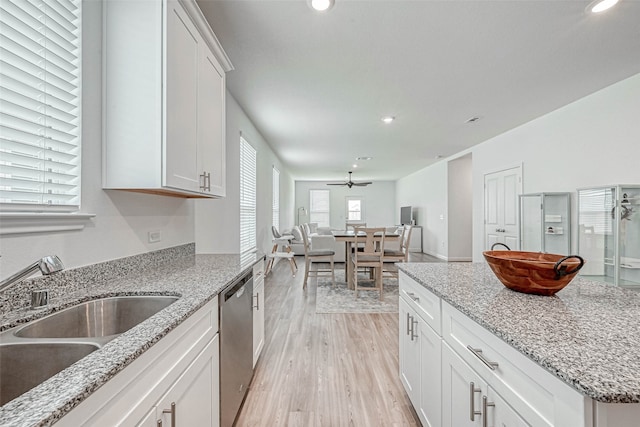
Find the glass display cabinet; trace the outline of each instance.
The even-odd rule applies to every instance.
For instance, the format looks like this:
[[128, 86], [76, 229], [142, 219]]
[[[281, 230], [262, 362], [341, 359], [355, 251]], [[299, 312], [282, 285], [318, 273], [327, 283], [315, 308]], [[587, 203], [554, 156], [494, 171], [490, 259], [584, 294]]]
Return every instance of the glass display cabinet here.
[[571, 251], [571, 217], [570, 213], [571, 199], [571, 193], [537, 193], [520, 195], [520, 250], [525, 251], [540, 252], [569, 255]]
[[585, 264], [580, 273], [590, 279], [603, 281], [617, 285], [628, 287], [640, 287], [640, 185], [618, 185], [604, 187], [578, 190], [578, 252], [585, 260]]

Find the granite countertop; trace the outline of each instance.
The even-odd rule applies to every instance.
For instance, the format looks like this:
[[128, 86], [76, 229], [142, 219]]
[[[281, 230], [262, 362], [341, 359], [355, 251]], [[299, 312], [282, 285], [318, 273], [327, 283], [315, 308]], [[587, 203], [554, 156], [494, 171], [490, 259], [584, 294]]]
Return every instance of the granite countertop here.
[[225, 286], [251, 269], [264, 256], [255, 254], [245, 258], [238, 255], [195, 255], [191, 254], [147, 268], [143, 271], [104, 280], [95, 277], [90, 285], [85, 283], [76, 289], [70, 284], [50, 303], [48, 308], [35, 312], [26, 308], [18, 308], [7, 312], [6, 305], [0, 313], [0, 331], [4, 330], [80, 302], [101, 297], [128, 295], [172, 295], [180, 297], [176, 302], [108, 343], [48, 380], [17, 398], [0, 407], [0, 426], [36, 426], [51, 425], [119, 372], [178, 325], [221, 292]]
[[640, 403], [640, 293], [630, 290], [576, 277], [568, 286], [551, 297], [524, 294], [506, 289], [485, 263], [399, 263], [399, 269], [476, 322], [581, 393], [597, 401], [609, 403]]

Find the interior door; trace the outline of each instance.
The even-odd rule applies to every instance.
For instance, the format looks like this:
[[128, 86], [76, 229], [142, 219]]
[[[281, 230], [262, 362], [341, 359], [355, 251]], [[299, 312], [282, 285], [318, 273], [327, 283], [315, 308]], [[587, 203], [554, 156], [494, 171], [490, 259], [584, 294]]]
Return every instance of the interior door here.
[[522, 192], [522, 167], [517, 167], [492, 173], [485, 175], [484, 183], [485, 199], [485, 249], [489, 250], [494, 243], [505, 243], [511, 250], [519, 250], [518, 223], [518, 204], [519, 196]]

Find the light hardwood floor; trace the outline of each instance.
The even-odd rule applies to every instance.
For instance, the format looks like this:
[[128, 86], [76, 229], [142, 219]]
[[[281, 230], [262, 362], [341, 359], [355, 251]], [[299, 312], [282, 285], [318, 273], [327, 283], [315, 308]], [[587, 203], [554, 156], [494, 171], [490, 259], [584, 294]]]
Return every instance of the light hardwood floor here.
[[[265, 280], [265, 320], [266, 342], [245, 401], [235, 426], [367, 426], [420, 426], [419, 421], [408, 400], [398, 376], [398, 314], [315, 314], [316, 278], [310, 278], [306, 292], [302, 288], [304, 261], [297, 257], [300, 270], [294, 279], [286, 263], [279, 262]], [[432, 257], [418, 254], [410, 258], [415, 261], [433, 261]]]

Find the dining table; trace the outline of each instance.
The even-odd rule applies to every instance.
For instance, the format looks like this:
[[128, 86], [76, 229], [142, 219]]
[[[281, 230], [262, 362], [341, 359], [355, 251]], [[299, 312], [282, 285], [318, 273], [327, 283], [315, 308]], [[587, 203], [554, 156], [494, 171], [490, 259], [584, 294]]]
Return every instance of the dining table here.
[[[356, 241], [356, 237], [362, 239], [365, 237], [365, 233], [361, 231], [356, 235], [355, 231], [351, 230], [333, 230], [332, 233], [337, 242], [345, 242], [345, 273], [348, 289], [354, 289], [353, 276], [353, 267], [350, 256], [352, 251], [353, 245]], [[397, 241], [401, 235], [394, 231], [388, 231], [384, 233], [384, 242]], [[376, 243], [382, 241], [382, 233], [376, 233], [375, 238]]]

